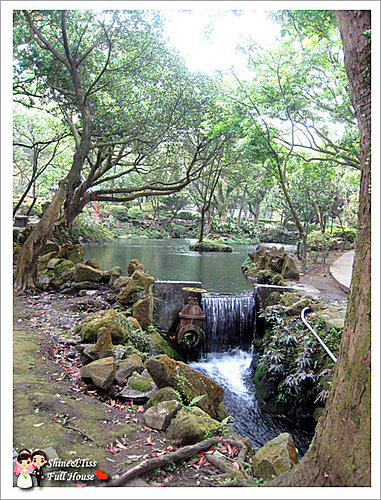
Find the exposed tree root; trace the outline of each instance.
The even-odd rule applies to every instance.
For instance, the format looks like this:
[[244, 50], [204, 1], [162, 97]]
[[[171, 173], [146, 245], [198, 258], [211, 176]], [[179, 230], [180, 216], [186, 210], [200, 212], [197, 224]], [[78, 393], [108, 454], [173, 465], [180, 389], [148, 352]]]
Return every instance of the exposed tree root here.
[[186, 446], [179, 449], [174, 452], [169, 453], [163, 456], [150, 458], [145, 460], [128, 470], [119, 478], [105, 485], [106, 486], [122, 486], [130, 480], [138, 477], [145, 473], [158, 468], [164, 467], [171, 464], [188, 458], [202, 451], [207, 450], [221, 441], [220, 437], [216, 437], [207, 439], [193, 445]]
[[[105, 485], [107, 487], [123, 486], [127, 482], [155, 469], [165, 467], [169, 465], [189, 458], [198, 453], [209, 449], [216, 444], [224, 442], [234, 446], [240, 447], [240, 451], [236, 460], [241, 468], [247, 452], [247, 446], [240, 441], [217, 437], [207, 439], [193, 445], [186, 446], [163, 456], [155, 457], [145, 460], [128, 470], [119, 478]], [[207, 455], [206, 458], [210, 463], [223, 472], [230, 478], [233, 476], [234, 480], [228, 485], [245, 486], [252, 486], [255, 484], [252, 478], [242, 469], [238, 470], [224, 460], [213, 455]]]
[[80, 429], [74, 426], [66, 424], [63, 426], [79, 433], [84, 437], [90, 441], [94, 442], [98, 447], [102, 447], [101, 446], [97, 441], [90, 437], [90, 436]]

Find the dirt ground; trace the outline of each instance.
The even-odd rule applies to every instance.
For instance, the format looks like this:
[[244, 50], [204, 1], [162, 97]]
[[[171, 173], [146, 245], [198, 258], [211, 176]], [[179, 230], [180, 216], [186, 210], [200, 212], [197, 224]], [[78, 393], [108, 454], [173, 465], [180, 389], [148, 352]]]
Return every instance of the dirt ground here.
[[[74, 345], [81, 339], [73, 333], [75, 325], [85, 317], [88, 311], [94, 310], [97, 299], [90, 297], [77, 297], [56, 293], [43, 292], [39, 294], [28, 293], [14, 296], [14, 455], [21, 449], [47, 449], [49, 459], [68, 461], [96, 462], [89, 467], [61, 467], [58, 461], [51, 467], [45, 466], [45, 479], [42, 486], [104, 486], [111, 478], [116, 479], [125, 471], [140, 461], [167, 453], [177, 449], [165, 438], [165, 433], [148, 428], [143, 421], [144, 407], [111, 399], [106, 393], [92, 385], [86, 385], [79, 376], [80, 356]], [[175, 486], [229, 486], [230, 479], [221, 475], [220, 471], [206, 461], [202, 452], [183, 463], [150, 472], [125, 485], [132, 486], [170, 487]], [[239, 450], [233, 450], [222, 443], [217, 446], [217, 451], [233, 459]], [[108, 475], [108, 480], [98, 479], [96, 473], [99, 469]], [[14, 485], [17, 478], [14, 474]]]
[[[299, 283], [308, 287], [314, 287], [320, 292], [323, 297], [325, 297], [331, 301], [342, 301], [348, 299], [348, 293], [345, 292], [331, 275], [329, 271], [329, 266], [343, 254], [343, 252], [336, 251], [331, 251], [323, 263], [320, 258], [316, 263], [310, 257], [307, 262], [306, 272], [301, 274]], [[300, 263], [299, 261], [298, 265], [300, 272]]]
[[[111, 399], [106, 393], [92, 385], [86, 385], [79, 376], [81, 358], [75, 346], [81, 340], [74, 332], [74, 327], [89, 313], [104, 307], [105, 300], [98, 296], [76, 296], [50, 292], [14, 294], [14, 420], [14, 455], [21, 449], [48, 449], [48, 458], [66, 461], [80, 459], [95, 463], [87, 467], [62, 466], [57, 461], [53, 467], [45, 467], [44, 486], [103, 486], [112, 478], [117, 478], [130, 467], [142, 460], [167, 453], [176, 449], [166, 439], [165, 434], [146, 427], [143, 419], [144, 407]], [[205, 460], [205, 454], [201, 453], [180, 464], [150, 472], [131, 482], [125, 486], [169, 487], [174, 486], [229, 486], [230, 479], [221, 474], [219, 470]], [[316, 288], [331, 300], [345, 300], [347, 296], [329, 274], [328, 266], [338, 255], [330, 255], [326, 264], [309, 263], [306, 274], [301, 277], [301, 283]], [[239, 451], [220, 443], [217, 451], [232, 460]], [[100, 470], [107, 474], [108, 479], [99, 479], [95, 473]]]

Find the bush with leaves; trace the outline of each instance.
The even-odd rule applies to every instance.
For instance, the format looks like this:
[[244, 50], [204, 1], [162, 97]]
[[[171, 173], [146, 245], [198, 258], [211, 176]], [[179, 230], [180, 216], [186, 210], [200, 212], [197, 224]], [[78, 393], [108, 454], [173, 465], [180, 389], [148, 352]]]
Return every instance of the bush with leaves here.
[[[257, 397], [261, 406], [271, 412], [285, 414], [293, 418], [300, 416], [307, 416], [312, 417], [317, 409], [323, 405], [329, 393], [333, 363], [299, 318], [288, 318], [283, 311], [272, 308], [270, 313], [264, 316], [266, 328], [261, 350], [262, 354], [257, 364], [254, 379], [257, 389]], [[313, 326], [317, 332], [334, 353], [338, 352], [341, 335], [341, 330], [327, 328], [324, 321], [318, 321]]]
[[142, 211], [139, 207], [134, 206], [134, 207], [129, 208], [127, 214], [128, 212], [128, 218], [133, 220], [134, 221], [140, 221], [144, 220], [145, 217]]
[[83, 215], [79, 215], [75, 220], [72, 227], [71, 235], [70, 239], [75, 243], [84, 242], [104, 242], [112, 240], [114, 236], [110, 230], [101, 224], [96, 225], [86, 219]]

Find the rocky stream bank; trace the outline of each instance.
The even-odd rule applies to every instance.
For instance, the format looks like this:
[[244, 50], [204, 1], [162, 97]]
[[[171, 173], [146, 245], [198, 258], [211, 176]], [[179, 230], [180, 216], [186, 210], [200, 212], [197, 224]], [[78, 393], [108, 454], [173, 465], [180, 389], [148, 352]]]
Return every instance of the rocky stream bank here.
[[[182, 354], [152, 326], [152, 300], [150, 287], [154, 279], [146, 274], [141, 263], [131, 262], [126, 277], [120, 268], [104, 272], [95, 262], [83, 262], [80, 246], [48, 244], [39, 264], [38, 291], [14, 295], [14, 450], [43, 448], [54, 463], [44, 485], [59, 486], [113, 485], [140, 486], [256, 486], [292, 467], [297, 461], [297, 452], [290, 436], [283, 433], [269, 444], [270, 451], [254, 450], [249, 440], [234, 433], [228, 425], [229, 417], [223, 405], [224, 389], [210, 379], [180, 361]], [[78, 469], [78, 474], [71, 476], [76, 459], [88, 460], [92, 466]]]

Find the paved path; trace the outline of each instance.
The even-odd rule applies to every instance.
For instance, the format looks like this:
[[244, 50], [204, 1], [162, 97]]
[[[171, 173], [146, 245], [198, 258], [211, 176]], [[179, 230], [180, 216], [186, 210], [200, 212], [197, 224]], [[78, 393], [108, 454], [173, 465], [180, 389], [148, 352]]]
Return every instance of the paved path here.
[[331, 264], [330, 268], [330, 272], [333, 278], [338, 282], [342, 289], [348, 292], [350, 287], [352, 275], [352, 270], [354, 255], [354, 249], [345, 253], [339, 258]]

